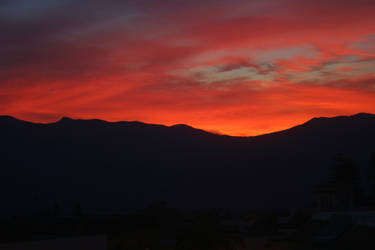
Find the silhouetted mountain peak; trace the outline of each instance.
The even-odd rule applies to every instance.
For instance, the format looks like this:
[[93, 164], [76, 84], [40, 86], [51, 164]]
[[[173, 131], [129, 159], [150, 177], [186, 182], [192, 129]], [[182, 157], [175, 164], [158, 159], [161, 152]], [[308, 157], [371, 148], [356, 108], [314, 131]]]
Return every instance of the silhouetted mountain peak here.
[[304, 123], [288, 129], [262, 135], [251, 137], [252, 138], [262, 137], [263, 138], [275, 138], [274, 135], [284, 135], [288, 136], [292, 134], [297, 137], [303, 137], [309, 134], [319, 134], [321, 137], [321, 133], [325, 133], [327, 135], [331, 135], [339, 133], [343, 133], [345, 131], [350, 132], [365, 130], [371, 130], [375, 125], [375, 115], [366, 113], [359, 113], [354, 115], [348, 116], [322, 117], [316, 117], [311, 119]]
[[0, 126], [6, 125], [4, 126], [6, 126], [13, 125], [11, 126], [18, 124], [28, 124], [28, 122], [21, 120], [18, 119], [11, 116], [3, 115], [5, 116], [0, 116]]
[[375, 119], [375, 115], [374, 114], [364, 113], [360, 113], [353, 115], [349, 116], [345, 116], [327, 117], [317, 117], [313, 118], [307, 122], [301, 125], [317, 124], [321, 124], [327, 122], [327, 121], [332, 122], [347, 121], [352, 120], [371, 119]]
[[63, 117], [58, 121], [55, 123], [60, 124], [98, 124], [109, 123], [105, 121], [104, 120], [96, 119], [73, 119], [69, 117]]
[[182, 133], [198, 134], [217, 135], [212, 133], [211, 133], [204, 130], [195, 128], [185, 124], [176, 124], [171, 126], [168, 128], [172, 128], [172, 129]]
[[375, 117], [375, 115], [374, 114], [366, 113], [360, 113], [356, 114], [350, 117], [357, 118], [362, 118], [360, 119], [367, 118], [365, 119], [370, 118], [374, 119]]
[[67, 117], [62, 117], [61, 119], [56, 122], [59, 123], [67, 123], [70, 122], [68, 123], [75, 121], [74, 119]]
[[[333, 118], [323, 117], [315, 117], [311, 119], [303, 124], [302, 125], [314, 124], [326, 121], [327, 120], [331, 119]], [[333, 117], [336, 118], [338, 117]]]
[[11, 116], [5, 115], [1, 115], [0, 117], [0, 121], [6, 121], [13, 120], [17, 120], [17, 119]]
[[186, 129], [194, 129], [194, 128], [188, 125], [184, 124], [176, 124], [169, 127], [173, 128]]

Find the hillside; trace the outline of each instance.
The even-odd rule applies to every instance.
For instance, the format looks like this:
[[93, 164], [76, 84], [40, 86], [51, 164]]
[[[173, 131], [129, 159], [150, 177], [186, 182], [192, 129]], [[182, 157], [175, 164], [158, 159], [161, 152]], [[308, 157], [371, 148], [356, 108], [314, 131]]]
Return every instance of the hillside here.
[[233, 137], [213, 134], [184, 125], [167, 126], [147, 124], [136, 122], [117, 122], [113, 123], [100, 120], [76, 120], [64, 118], [53, 124], [36, 124], [19, 120], [8, 116], [0, 116], [1, 160], [2, 171], [0, 182], [2, 202], [2, 214], [31, 212], [40, 210], [57, 200], [65, 206], [80, 201], [84, 210], [92, 212], [117, 212], [133, 210], [164, 199], [175, 206], [191, 209], [217, 207], [232, 209], [270, 209], [298, 207], [312, 205], [314, 185], [327, 177], [333, 158], [339, 154], [352, 157], [365, 174], [365, 170], [369, 165], [370, 154], [375, 151], [375, 115], [363, 114], [330, 118], [315, 118], [303, 124], [284, 131], [253, 137]]

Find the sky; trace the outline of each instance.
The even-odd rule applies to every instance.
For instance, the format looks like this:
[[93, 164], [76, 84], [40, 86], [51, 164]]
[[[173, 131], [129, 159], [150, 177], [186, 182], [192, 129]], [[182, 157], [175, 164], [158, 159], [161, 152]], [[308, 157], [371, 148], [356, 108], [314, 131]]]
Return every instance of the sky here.
[[109, 121], [134, 121], [170, 125], [183, 123], [212, 132], [240, 136], [252, 136], [285, 129], [302, 123], [314, 117], [326, 116], [349, 115], [361, 112], [375, 113], [375, 1], [371, 0], [201, 0], [80, 0], [0, 0], [0, 114], [35, 122], [55, 122], [63, 116], [85, 119], [97, 118]]

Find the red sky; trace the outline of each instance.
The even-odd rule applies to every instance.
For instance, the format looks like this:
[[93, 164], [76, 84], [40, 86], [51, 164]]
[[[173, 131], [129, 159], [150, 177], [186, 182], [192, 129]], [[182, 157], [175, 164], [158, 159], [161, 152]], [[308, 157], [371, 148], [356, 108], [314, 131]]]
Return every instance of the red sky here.
[[157, 0], [109, 1], [35, 0], [0, 1], [0, 113], [35, 122], [53, 122], [64, 116], [76, 118], [97, 118], [110, 121], [131, 120], [168, 125], [183, 123], [210, 131], [233, 135], [255, 135], [284, 129], [304, 122], [313, 117], [324, 116], [347, 115], [363, 112], [375, 113], [375, 0], [317, 0], [313, 1], [283, 0], [211, 0], [203, 1]]

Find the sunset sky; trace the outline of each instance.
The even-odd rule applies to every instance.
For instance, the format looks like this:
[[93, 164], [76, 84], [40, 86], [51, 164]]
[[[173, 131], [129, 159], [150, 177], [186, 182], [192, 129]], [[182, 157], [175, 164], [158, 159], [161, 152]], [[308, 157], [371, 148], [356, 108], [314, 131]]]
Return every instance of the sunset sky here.
[[235, 135], [256, 135], [288, 128], [319, 116], [351, 115], [360, 112], [375, 113], [375, 0], [180, 0], [82, 0], [0, 0], [0, 114], [36, 122], [55, 122], [63, 116], [86, 119], [95, 118], [111, 121], [134, 121], [170, 125], [181, 123], [214, 132]]

